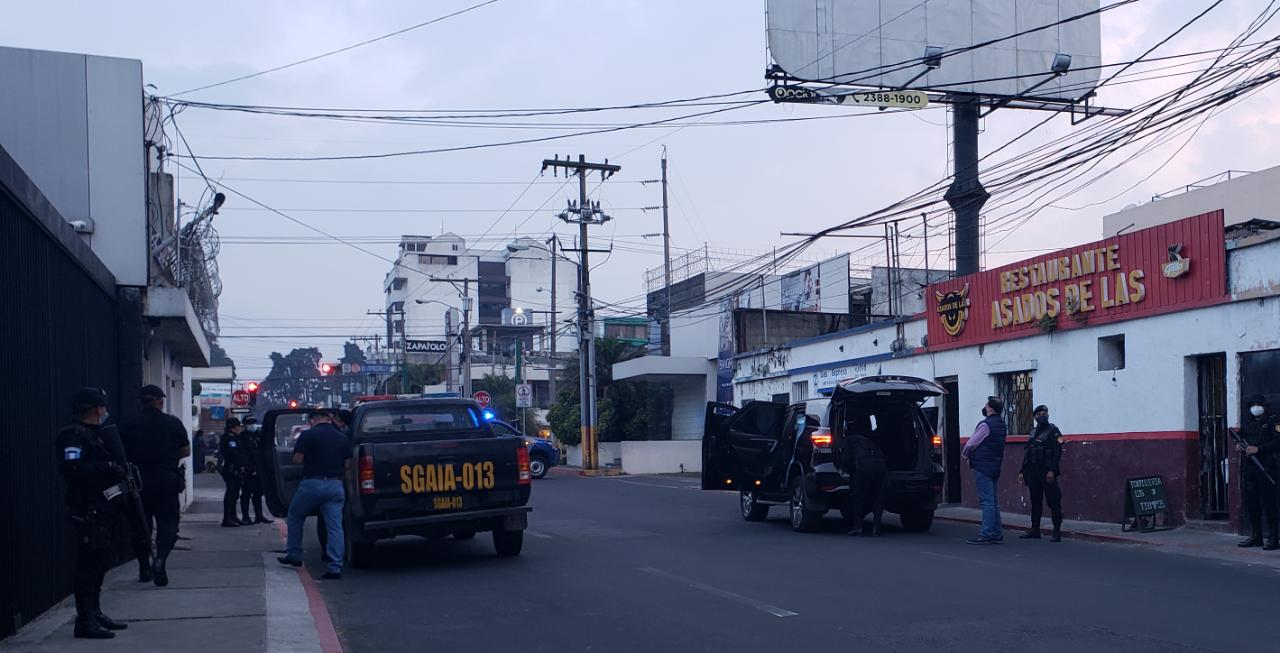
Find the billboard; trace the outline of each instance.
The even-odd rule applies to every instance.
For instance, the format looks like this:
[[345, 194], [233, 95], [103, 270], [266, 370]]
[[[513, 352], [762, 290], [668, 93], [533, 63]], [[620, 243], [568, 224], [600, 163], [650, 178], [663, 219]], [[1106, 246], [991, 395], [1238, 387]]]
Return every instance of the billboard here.
[[845, 254], [812, 265], [783, 276], [781, 280], [781, 309], [789, 311], [848, 314], [849, 310], [849, 256]]
[[1045, 255], [930, 286], [926, 293], [929, 349], [942, 349], [982, 344], [1092, 325], [1098, 325], [1211, 305], [1228, 300], [1223, 210], [1209, 213]]
[[[835, 82], [872, 88], [930, 90], [940, 92], [1008, 96], [1017, 95], [1033, 88], [1028, 97], [1077, 101], [1094, 89], [1100, 78], [1101, 50], [1100, 16], [1096, 13], [1076, 20], [1065, 20], [1099, 10], [1100, 0], [946, 0], [927, 2], [916, 0], [767, 0], [767, 37], [772, 60], [791, 77], [815, 82]], [[1071, 56], [1069, 71], [1056, 77], [1050, 72], [1059, 53]], [[926, 48], [935, 48], [943, 54], [935, 69], [925, 66]], [[973, 47], [996, 39], [991, 45]]]

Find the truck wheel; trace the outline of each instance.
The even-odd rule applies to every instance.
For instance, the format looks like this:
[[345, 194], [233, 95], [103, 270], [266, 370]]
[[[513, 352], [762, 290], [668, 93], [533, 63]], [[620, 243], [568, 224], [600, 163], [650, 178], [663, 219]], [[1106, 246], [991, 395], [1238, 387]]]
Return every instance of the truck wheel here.
[[766, 520], [769, 512], [769, 506], [764, 504], [760, 504], [754, 491], [742, 491], [740, 494], [740, 506], [742, 518], [747, 521], [762, 521]]
[[912, 532], [927, 532], [931, 527], [934, 517], [934, 510], [903, 513], [899, 515], [904, 530]]
[[809, 510], [808, 506], [807, 495], [804, 489], [802, 479], [797, 476], [791, 482], [791, 493], [789, 509], [791, 526], [797, 532], [812, 532], [818, 529], [823, 514]]
[[502, 530], [493, 530], [493, 540], [495, 549], [499, 557], [511, 557], [518, 556], [522, 550], [523, 542], [523, 530], [516, 530], [512, 531]]
[[529, 465], [530, 472], [533, 478], [538, 479], [545, 477], [548, 471], [548, 465], [546, 459], [540, 455], [531, 457]]

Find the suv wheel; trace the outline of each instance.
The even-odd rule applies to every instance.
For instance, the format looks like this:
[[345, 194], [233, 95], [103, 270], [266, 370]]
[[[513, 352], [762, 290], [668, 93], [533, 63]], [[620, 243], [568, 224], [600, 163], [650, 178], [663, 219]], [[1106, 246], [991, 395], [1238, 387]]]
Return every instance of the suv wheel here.
[[768, 518], [769, 509], [768, 505], [758, 503], [758, 499], [754, 491], [742, 491], [740, 494], [740, 506], [742, 518], [747, 521], [763, 521]]
[[791, 484], [791, 493], [789, 505], [790, 520], [793, 530], [800, 532], [811, 532], [817, 529], [821, 519], [821, 514], [809, 510], [808, 506], [807, 495], [804, 489], [801, 477], [795, 477]]
[[931, 527], [934, 517], [934, 510], [910, 512], [900, 514], [900, 519], [904, 530], [912, 532], [927, 532]]
[[511, 557], [518, 556], [522, 550], [524, 530], [515, 530], [511, 531], [503, 530], [494, 530], [492, 533], [496, 552], [499, 557]]
[[546, 476], [548, 469], [547, 461], [540, 455], [532, 456], [529, 463], [529, 470], [532, 477], [536, 479], [540, 479]]

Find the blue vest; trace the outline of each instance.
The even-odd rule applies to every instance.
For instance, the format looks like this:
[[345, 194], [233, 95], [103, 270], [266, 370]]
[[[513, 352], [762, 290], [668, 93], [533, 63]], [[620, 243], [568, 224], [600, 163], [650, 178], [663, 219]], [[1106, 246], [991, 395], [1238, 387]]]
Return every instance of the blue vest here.
[[989, 431], [988, 436], [969, 454], [970, 467], [992, 479], [999, 479], [1007, 435], [1007, 427], [1001, 415], [992, 415], [983, 420]]

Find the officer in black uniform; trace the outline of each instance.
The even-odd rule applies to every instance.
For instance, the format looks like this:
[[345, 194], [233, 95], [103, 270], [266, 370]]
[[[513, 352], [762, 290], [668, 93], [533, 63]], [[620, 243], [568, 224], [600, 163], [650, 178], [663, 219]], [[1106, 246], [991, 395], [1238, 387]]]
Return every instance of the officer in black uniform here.
[[226, 420], [225, 429], [220, 441], [219, 448], [222, 467], [220, 471], [225, 484], [222, 527], [237, 527], [243, 525], [236, 517], [236, 505], [241, 493], [245, 476], [245, 465], [246, 459], [240, 437], [242, 426], [239, 419], [233, 417]]
[[1041, 539], [1040, 528], [1044, 503], [1046, 499], [1050, 509], [1053, 526], [1052, 542], [1060, 542], [1063, 517], [1061, 502], [1061, 491], [1059, 483], [1063, 436], [1058, 427], [1049, 421], [1049, 410], [1044, 404], [1034, 408], [1035, 426], [1027, 444], [1018, 480], [1027, 486], [1030, 493], [1031, 509], [1031, 528], [1018, 539]]
[[[1239, 547], [1252, 547], [1263, 546], [1264, 550], [1275, 550], [1280, 547], [1280, 530], [1277, 523], [1277, 488], [1250, 458], [1259, 460], [1273, 479], [1280, 479], [1280, 465], [1276, 464], [1280, 449], [1280, 420], [1270, 409], [1268, 401], [1262, 395], [1254, 395], [1248, 401], [1250, 419], [1241, 431], [1246, 444], [1237, 446], [1242, 452], [1241, 470], [1241, 485], [1244, 506], [1250, 519], [1251, 533], [1249, 538], [1239, 543]], [[1268, 530], [1264, 545], [1262, 521], [1265, 514]]]
[[855, 536], [866, 534], [863, 521], [865, 515], [870, 509], [873, 519], [870, 534], [879, 537], [884, 500], [884, 493], [887, 476], [887, 467], [883, 451], [870, 437], [856, 433], [850, 433], [846, 436], [845, 449], [845, 464], [850, 476], [849, 511], [852, 522], [848, 535]]
[[102, 426], [108, 415], [106, 392], [98, 388], [85, 388], [76, 392], [72, 401], [73, 421], [58, 431], [56, 442], [60, 472], [67, 485], [66, 501], [76, 537], [77, 556], [73, 576], [76, 616], [74, 634], [76, 638], [107, 639], [115, 637], [114, 630], [127, 629], [127, 624], [117, 622], [102, 613], [100, 603], [101, 588], [105, 573], [111, 565], [115, 534], [127, 490], [128, 467], [119, 445], [119, 438], [114, 426]]
[[139, 396], [142, 406], [140, 414], [121, 428], [121, 435], [129, 458], [138, 467], [142, 482], [141, 498], [148, 526], [154, 525], [156, 536], [156, 554], [154, 564], [154, 583], [162, 588], [168, 584], [167, 559], [176, 542], [180, 518], [179, 496], [185, 488], [185, 470], [179, 465], [191, 452], [186, 428], [178, 418], [163, 412], [165, 393], [154, 384], [142, 387]]
[[[243, 422], [244, 429], [239, 436], [245, 459], [245, 475], [240, 497], [241, 524], [268, 524], [274, 521], [265, 517], [263, 511], [263, 458], [267, 447], [257, 419], [251, 416], [245, 418]], [[254, 509], [255, 518], [251, 519], [249, 515], [250, 503]]]

